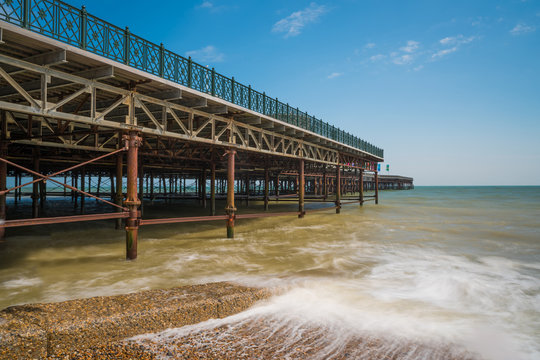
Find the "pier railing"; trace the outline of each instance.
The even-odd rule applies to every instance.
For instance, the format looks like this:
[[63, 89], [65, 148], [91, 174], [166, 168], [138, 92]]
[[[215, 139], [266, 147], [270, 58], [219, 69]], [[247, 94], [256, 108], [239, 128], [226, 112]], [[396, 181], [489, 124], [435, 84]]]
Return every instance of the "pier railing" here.
[[0, 0], [0, 19], [10, 23], [121, 63], [230, 102], [243, 107], [299, 127], [382, 158], [384, 154], [383, 150], [355, 136], [280, 101], [254, 89], [216, 72], [214, 68], [210, 69], [164, 48], [163, 44], [157, 45], [131, 33], [127, 27], [123, 29], [87, 13], [84, 5], [80, 10], [59, 0]]

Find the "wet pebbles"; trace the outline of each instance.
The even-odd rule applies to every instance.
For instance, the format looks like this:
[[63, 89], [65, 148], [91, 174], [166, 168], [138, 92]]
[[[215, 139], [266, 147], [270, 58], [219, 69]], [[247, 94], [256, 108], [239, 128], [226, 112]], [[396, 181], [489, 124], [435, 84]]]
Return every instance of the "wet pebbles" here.
[[221, 282], [162, 290], [152, 290], [124, 295], [73, 300], [57, 303], [24, 305], [9, 307], [0, 312], [0, 359], [154, 359], [153, 355], [143, 348], [135, 344], [124, 344], [120, 340], [141, 334], [198, 323], [213, 318], [222, 318], [245, 310], [254, 303], [271, 295], [268, 290], [241, 286]]

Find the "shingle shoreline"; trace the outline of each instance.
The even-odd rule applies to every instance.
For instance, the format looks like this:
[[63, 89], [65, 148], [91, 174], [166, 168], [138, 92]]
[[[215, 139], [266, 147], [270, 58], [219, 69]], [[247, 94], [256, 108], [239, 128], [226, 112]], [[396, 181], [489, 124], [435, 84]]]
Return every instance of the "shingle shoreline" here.
[[151, 290], [123, 295], [72, 300], [58, 303], [32, 304], [8, 307], [0, 312], [0, 359], [93, 358], [115, 358], [117, 351], [126, 353], [124, 358], [154, 358], [151, 354], [132, 346], [129, 350], [119, 349], [119, 340], [138, 335], [201, 322], [213, 318], [222, 318], [245, 310], [258, 301], [269, 297], [273, 294], [267, 289], [248, 287], [223, 282], [159, 290]]

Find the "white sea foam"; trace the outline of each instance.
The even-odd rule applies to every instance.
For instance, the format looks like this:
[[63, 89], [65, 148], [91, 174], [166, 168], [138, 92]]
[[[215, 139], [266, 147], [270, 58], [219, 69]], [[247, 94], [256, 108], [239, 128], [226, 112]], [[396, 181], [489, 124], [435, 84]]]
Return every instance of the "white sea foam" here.
[[41, 285], [43, 281], [39, 278], [35, 277], [30, 278], [26, 277], [20, 277], [18, 278], [6, 281], [2, 283], [0, 283], [0, 288], [9, 289], [17, 289], [24, 288]]

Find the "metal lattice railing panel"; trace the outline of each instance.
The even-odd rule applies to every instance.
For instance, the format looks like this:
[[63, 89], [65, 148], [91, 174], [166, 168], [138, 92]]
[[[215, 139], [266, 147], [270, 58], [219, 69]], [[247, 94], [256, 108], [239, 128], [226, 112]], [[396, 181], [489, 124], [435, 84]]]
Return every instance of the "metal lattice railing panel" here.
[[64, 42], [68, 43], [72, 45], [81, 45], [81, 22], [80, 10], [76, 10], [72, 8], [68, 7], [58, 6], [57, 14], [58, 18], [58, 28], [56, 32], [58, 39]]
[[30, 11], [29, 18], [30, 29], [43, 34], [51, 36], [57, 39], [57, 32], [59, 20], [60, 20], [56, 14], [57, 6], [56, 6], [48, 1], [33, 1], [30, 7]]
[[22, 16], [23, 14], [22, 8], [23, 4], [23, 0], [5, 0], [0, 2], [0, 18], [10, 23], [22, 26], [23, 20]]

